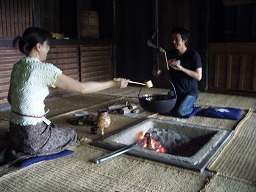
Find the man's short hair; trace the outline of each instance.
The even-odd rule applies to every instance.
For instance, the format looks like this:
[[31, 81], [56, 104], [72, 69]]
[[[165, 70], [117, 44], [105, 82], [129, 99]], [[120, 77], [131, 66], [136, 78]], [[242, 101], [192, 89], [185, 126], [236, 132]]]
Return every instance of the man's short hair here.
[[171, 36], [172, 35], [175, 33], [180, 34], [182, 39], [186, 41], [188, 41], [190, 37], [190, 34], [188, 30], [182, 27], [179, 27], [177, 26], [173, 28], [171, 32]]

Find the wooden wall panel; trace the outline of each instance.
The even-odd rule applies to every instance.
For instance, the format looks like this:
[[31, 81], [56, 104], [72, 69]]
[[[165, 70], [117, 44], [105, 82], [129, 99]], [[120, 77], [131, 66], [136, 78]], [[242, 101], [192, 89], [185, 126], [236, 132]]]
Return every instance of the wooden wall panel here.
[[8, 93], [10, 80], [11, 73], [13, 65], [19, 61], [24, 55], [21, 54], [20, 51], [14, 48], [6, 47], [0, 47], [0, 104], [4, 104], [8, 103], [7, 100]]
[[95, 44], [93, 45], [85, 45], [81, 46], [80, 51], [80, 71], [81, 81], [101, 81], [108, 80], [113, 78], [112, 57], [112, 52], [111, 45], [109, 44]]
[[209, 69], [208, 73], [209, 90], [214, 91], [235, 91], [252, 92], [256, 92], [256, 47], [256, 43], [214, 43], [209, 45]]
[[[80, 47], [76, 45], [74, 46], [69, 46], [59, 45], [57, 46], [52, 46], [48, 55], [48, 62], [52, 63], [62, 69], [64, 74], [66, 74], [73, 78], [77, 80], [79, 80], [79, 54], [78, 47]], [[25, 56], [20, 53], [20, 51], [14, 48], [8, 47], [0, 47], [0, 105], [3, 104], [8, 104], [7, 99], [10, 80], [11, 73], [13, 65], [23, 57]], [[69, 92], [58, 89], [51, 89], [50, 95], [48, 96], [59, 96], [64, 94], [68, 94]]]
[[[47, 61], [55, 65], [60, 68], [63, 72], [65, 74], [77, 80], [79, 80], [79, 46], [77, 45], [54, 45], [56, 46], [51, 46], [51, 48], [48, 54]], [[50, 96], [54, 96], [59, 95], [70, 93], [70, 92], [65, 91], [58, 89], [51, 89], [51, 93]]]
[[212, 62], [216, 64], [215, 65], [211, 65], [212, 67], [211, 72], [213, 71], [215, 72], [215, 76], [213, 76], [214, 87], [223, 88], [227, 87], [226, 86], [226, 76], [225, 72], [227, 71], [227, 65], [224, 64], [227, 63], [228, 59], [225, 55], [219, 54], [221, 55], [213, 56], [211, 54]]
[[256, 91], [256, 89], [253, 85], [253, 84], [256, 80], [256, 76], [254, 72], [255, 70], [256, 72], [256, 64], [255, 66], [256, 60], [256, 53], [253, 57], [253, 55], [245, 55], [241, 57], [241, 63], [242, 63], [240, 71], [240, 79], [241, 81], [239, 85], [240, 89], [245, 90], [252, 90]]
[[223, 0], [223, 4], [228, 6], [232, 5], [236, 5], [251, 4], [255, 4], [255, 0]]
[[[113, 76], [112, 71], [112, 53], [110, 44], [92, 44], [88, 45], [53, 45], [48, 53], [47, 62], [51, 63], [55, 65], [61, 69], [63, 73], [77, 80], [88, 81], [100, 81], [112, 79]], [[7, 100], [9, 85], [10, 77], [13, 65], [23, 57], [25, 57], [17, 49], [9, 47], [0, 47], [0, 106], [3, 104], [8, 104]], [[51, 89], [49, 97], [62, 96], [65, 94], [70, 94], [71, 92], [64, 91], [59, 89]]]
[[227, 72], [226, 85], [227, 89], [232, 89], [234, 90], [240, 87], [239, 86], [240, 75], [242, 71], [240, 69], [242, 65], [240, 65], [241, 63], [241, 57], [236, 55], [228, 55]]
[[27, 27], [33, 26], [33, 0], [1, 0], [0, 3], [0, 38], [12, 38], [22, 34]]

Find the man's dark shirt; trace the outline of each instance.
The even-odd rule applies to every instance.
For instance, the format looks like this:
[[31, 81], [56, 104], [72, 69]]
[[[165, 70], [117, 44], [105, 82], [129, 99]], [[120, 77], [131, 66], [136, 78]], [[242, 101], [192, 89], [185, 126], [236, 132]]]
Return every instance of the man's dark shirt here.
[[[181, 97], [185, 95], [191, 95], [197, 97], [198, 97], [198, 84], [197, 80], [178, 70], [174, 70], [171, 66], [169, 70], [172, 82], [174, 84], [178, 97]], [[167, 51], [167, 56], [168, 60], [173, 59], [180, 60], [181, 62], [180, 63], [184, 68], [195, 71], [195, 69], [203, 67], [202, 66], [201, 59], [199, 54], [195, 51], [191, 49], [187, 49], [185, 53], [180, 56], [178, 55], [177, 50], [174, 49], [168, 52]]]

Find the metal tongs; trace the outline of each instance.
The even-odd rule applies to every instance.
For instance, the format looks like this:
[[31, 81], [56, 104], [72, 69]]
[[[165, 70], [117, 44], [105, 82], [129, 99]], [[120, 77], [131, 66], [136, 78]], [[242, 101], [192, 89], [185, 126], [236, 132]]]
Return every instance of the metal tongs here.
[[142, 142], [140, 141], [139, 141], [135, 143], [130, 145], [125, 146], [117, 150], [103, 156], [99, 158], [95, 159], [95, 163], [98, 164], [102, 163], [114, 157], [118, 156], [131, 150], [138, 147], [141, 147]]

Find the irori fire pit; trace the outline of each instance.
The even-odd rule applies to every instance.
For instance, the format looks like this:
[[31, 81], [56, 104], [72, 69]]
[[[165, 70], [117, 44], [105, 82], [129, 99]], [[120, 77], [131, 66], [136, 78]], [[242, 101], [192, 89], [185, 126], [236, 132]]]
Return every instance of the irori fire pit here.
[[[125, 127], [118, 132], [111, 135], [107, 135], [100, 139], [93, 141], [92, 145], [98, 146], [110, 150], [117, 150], [123, 147], [126, 148], [126, 153], [133, 156], [140, 157], [168, 164], [193, 170], [203, 172], [205, 168], [210, 161], [229, 139], [231, 131], [209, 127], [181, 123], [172, 121], [168, 121], [153, 119], [146, 119], [148, 120], [143, 120], [132, 125]], [[163, 152], [157, 152], [158, 149], [154, 149], [154, 147], [147, 145], [150, 143], [157, 141], [157, 148], [161, 145], [164, 149]], [[130, 151], [129, 146], [132, 146]]]

